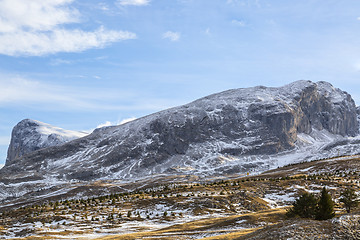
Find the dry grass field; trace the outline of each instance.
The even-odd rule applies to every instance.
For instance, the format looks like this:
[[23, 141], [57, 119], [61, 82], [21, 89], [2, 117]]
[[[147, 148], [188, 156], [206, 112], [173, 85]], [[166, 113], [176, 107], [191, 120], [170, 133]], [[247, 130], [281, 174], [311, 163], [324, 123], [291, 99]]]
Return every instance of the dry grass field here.
[[[338, 201], [342, 189], [351, 186], [358, 191], [359, 187], [360, 161], [357, 157], [334, 158], [292, 165], [266, 172], [260, 175], [237, 178], [233, 177], [229, 180], [203, 180], [194, 178], [190, 181], [180, 181], [166, 182], [156, 181], [135, 189], [106, 195], [82, 198], [65, 199], [62, 195], [60, 199], [46, 200], [19, 208], [3, 209], [0, 216], [0, 237], [9, 239], [13, 238], [20, 239], [246, 239], [257, 235], [260, 240], [260, 235], [273, 231], [279, 226], [292, 223], [285, 216], [286, 209], [302, 192], [309, 192], [317, 194], [323, 186], [327, 187], [336, 203], [336, 212], [338, 217], [345, 213], [343, 207]], [[96, 182], [87, 187], [113, 188], [112, 184], [108, 182]], [[317, 222], [314, 226], [319, 225], [319, 229], [326, 229], [325, 224]], [[305, 226], [307, 222], [299, 223]]]

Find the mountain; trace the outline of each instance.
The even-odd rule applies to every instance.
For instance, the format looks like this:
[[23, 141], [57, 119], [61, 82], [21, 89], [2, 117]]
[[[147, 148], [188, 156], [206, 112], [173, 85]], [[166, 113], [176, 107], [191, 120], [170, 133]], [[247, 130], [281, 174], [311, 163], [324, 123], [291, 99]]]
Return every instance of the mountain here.
[[[250, 171], [261, 171], [290, 163], [336, 155], [357, 153], [360, 141], [356, 137], [359, 131], [356, 106], [350, 95], [326, 82], [315, 82], [301, 80], [279, 88], [259, 87], [234, 89], [204, 97], [191, 103], [159, 112], [122, 125], [97, 129], [89, 135], [57, 146], [49, 147], [25, 154], [13, 154], [14, 150], [10, 150], [10, 157], [5, 166], [0, 172], [2, 176], [42, 179], [47, 178], [56, 181], [110, 179], [132, 180], [158, 174], [192, 174], [200, 176], [222, 176], [228, 174], [238, 174]], [[21, 131], [27, 131], [25, 126]]]
[[45, 148], [60, 145], [75, 139], [86, 136], [88, 133], [73, 131], [66, 130], [35, 120], [25, 119], [20, 122], [13, 128], [10, 145], [9, 145], [7, 158], [6, 161], [6, 165], [12, 164], [15, 159], [34, 151]]
[[[284, 206], [288, 206], [304, 192], [317, 193], [326, 185], [334, 199], [339, 203], [340, 193], [345, 187], [356, 187], [359, 171], [360, 141], [358, 120], [360, 111], [349, 94], [325, 82], [298, 81], [279, 88], [257, 87], [231, 90], [211, 95], [188, 104], [156, 113], [122, 125], [97, 129], [87, 136], [64, 130], [32, 120], [24, 120], [14, 127], [6, 166], [0, 170], [0, 237], [20, 237], [47, 236], [49, 231], [57, 237], [73, 239], [108, 235], [130, 233], [145, 237], [161, 237], [165, 236], [199, 238], [223, 234], [238, 239], [265, 239], [320, 236], [324, 239], [358, 239], [358, 213], [346, 214], [337, 205], [337, 218], [325, 221], [315, 221], [307, 219], [286, 219]], [[143, 229], [158, 231], [139, 233], [139, 226]], [[158, 230], [160, 225], [166, 228]]]

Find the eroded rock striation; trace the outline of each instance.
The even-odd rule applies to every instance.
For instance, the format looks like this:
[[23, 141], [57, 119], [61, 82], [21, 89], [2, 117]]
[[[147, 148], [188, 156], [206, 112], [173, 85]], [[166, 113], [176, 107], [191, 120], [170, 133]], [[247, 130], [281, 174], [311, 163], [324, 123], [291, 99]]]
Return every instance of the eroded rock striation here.
[[246, 161], [241, 157], [274, 154], [294, 149], [299, 139], [298, 134], [310, 134], [314, 131], [325, 131], [331, 134], [342, 136], [356, 136], [359, 130], [356, 105], [350, 95], [326, 82], [315, 82], [301, 80], [279, 88], [259, 87], [235, 89], [211, 95], [182, 106], [173, 108], [144, 117], [122, 125], [97, 129], [90, 135], [58, 146], [50, 147], [34, 152], [22, 150], [23, 145], [16, 143], [18, 138], [15, 131], [9, 153], [9, 158], [2, 173], [29, 171], [38, 172], [64, 179], [80, 179], [115, 178], [126, 179], [162, 173], [183, 173], [222, 174], [247, 171], [264, 163], [258, 161], [249, 163], [249, 157]]

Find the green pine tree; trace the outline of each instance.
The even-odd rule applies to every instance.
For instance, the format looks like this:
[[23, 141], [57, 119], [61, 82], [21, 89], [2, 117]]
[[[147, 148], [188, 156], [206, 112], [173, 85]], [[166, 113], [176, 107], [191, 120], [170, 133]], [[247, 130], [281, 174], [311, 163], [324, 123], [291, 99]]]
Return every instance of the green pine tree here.
[[343, 203], [345, 208], [348, 214], [349, 212], [350, 214], [351, 209], [357, 207], [359, 203], [359, 202], [357, 199], [357, 195], [355, 194], [355, 190], [351, 188], [347, 188], [341, 193], [341, 197], [339, 201]]
[[332, 200], [331, 196], [328, 192], [325, 187], [323, 187], [320, 198], [318, 202], [318, 208], [316, 212], [316, 219], [319, 220], [325, 220], [333, 218], [335, 216], [334, 209], [334, 203]]
[[293, 203], [293, 207], [288, 210], [287, 215], [288, 217], [292, 217], [297, 216], [304, 218], [314, 218], [315, 216], [317, 205], [317, 200], [313, 194], [308, 193], [304, 193]]

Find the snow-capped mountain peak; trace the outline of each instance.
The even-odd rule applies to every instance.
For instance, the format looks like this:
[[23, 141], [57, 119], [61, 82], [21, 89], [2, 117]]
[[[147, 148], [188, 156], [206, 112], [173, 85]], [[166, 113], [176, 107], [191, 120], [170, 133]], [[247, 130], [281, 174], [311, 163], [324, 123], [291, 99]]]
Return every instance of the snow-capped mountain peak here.
[[20, 122], [13, 128], [11, 140], [8, 150], [8, 154], [6, 164], [12, 163], [15, 159], [31, 152], [48, 147], [60, 145], [75, 139], [83, 137], [88, 133], [75, 131], [67, 130], [45, 123], [35, 120], [25, 119]]
[[[73, 181], [110, 180], [133, 181], [140, 178], [175, 175], [193, 175], [206, 178], [210, 176], [221, 177], [237, 174], [262, 171], [292, 163], [344, 155], [359, 154], [360, 145], [358, 111], [353, 100], [349, 94], [324, 82], [298, 81], [278, 88], [259, 86], [258, 87], [233, 89], [202, 98], [185, 105], [169, 109], [140, 118], [122, 125], [105, 127], [97, 129], [87, 136], [81, 137], [86, 134], [66, 131], [34, 120], [24, 120], [14, 127], [7, 163], [0, 171], [0, 200], [13, 195], [9, 194], [16, 188], [16, 195], [33, 191], [41, 186], [50, 190], [54, 185], [69, 184]], [[24, 181], [27, 184], [16, 184]]]

